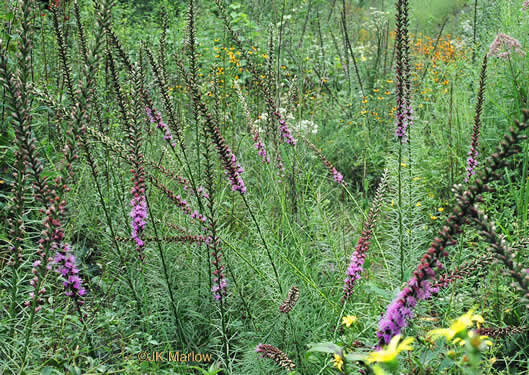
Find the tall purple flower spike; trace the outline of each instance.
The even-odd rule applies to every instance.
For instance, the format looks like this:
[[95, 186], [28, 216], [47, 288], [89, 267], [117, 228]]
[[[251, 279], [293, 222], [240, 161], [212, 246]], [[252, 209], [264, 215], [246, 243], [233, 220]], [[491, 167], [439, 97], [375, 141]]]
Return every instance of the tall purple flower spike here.
[[79, 275], [79, 269], [77, 268], [75, 255], [71, 251], [70, 245], [66, 244], [62, 244], [58, 245], [54, 244], [52, 248], [57, 250], [55, 257], [52, 262], [53, 264], [57, 265], [56, 271], [60, 274], [63, 280], [63, 285], [65, 289], [65, 295], [77, 301], [80, 306], [84, 303], [80, 298], [86, 295], [86, 290], [83, 286], [83, 281]]

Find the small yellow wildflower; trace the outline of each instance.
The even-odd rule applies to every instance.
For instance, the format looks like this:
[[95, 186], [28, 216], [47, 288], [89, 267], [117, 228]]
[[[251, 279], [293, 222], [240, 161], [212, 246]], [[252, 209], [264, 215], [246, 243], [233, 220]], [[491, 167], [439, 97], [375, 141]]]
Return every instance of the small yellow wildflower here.
[[268, 57], [268, 55], [263, 53], [261, 56], [265, 59], [269, 58]]
[[421, 207], [421, 202], [417, 202], [416, 207]]
[[407, 166], [407, 164], [403, 163], [401, 163], [401, 167], [406, 168]]
[[438, 208], [439, 213], [440, 212], [443, 212], [445, 210], [443, 209], [445, 208], [442, 207]]
[[445, 337], [449, 341], [465, 330], [473, 325], [473, 322], [479, 323], [483, 323], [485, 321], [481, 315], [473, 315], [473, 310], [469, 310], [469, 311], [460, 317], [448, 328], [435, 329], [429, 332], [428, 331], [428, 336], [434, 338], [441, 337]]
[[415, 182], [420, 180], [422, 178], [420, 177], [414, 177], [413, 180]]
[[342, 324], [346, 326], [346, 327], [350, 327], [351, 325], [357, 321], [357, 317], [352, 315], [349, 315], [342, 318]]
[[489, 362], [492, 366], [492, 364], [496, 363], [497, 359], [496, 357], [493, 357], [489, 359]]
[[432, 220], [436, 220], [439, 218], [437, 216], [431, 215], [430, 214], [430, 219]]
[[334, 354], [334, 367], [336, 367], [341, 373], [343, 370], [343, 366], [344, 362], [342, 357], [338, 354]]
[[390, 342], [385, 348], [378, 351], [372, 352], [368, 355], [367, 360], [368, 363], [379, 362], [391, 362], [397, 357], [400, 352], [413, 350], [411, 343], [415, 340], [411, 337], [407, 337], [399, 344], [400, 338], [401, 340], [401, 335], [397, 335], [392, 338]]
[[470, 331], [469, 333], [468, 331], [469, 338], [469, 342], [474, 348], [484, 350], [493, 345], [492, 341], [491, 340], [490, 341], [488, 336], [481, 335], [481, 336], [476, 333], [472, 331]]
[[389, 79], [385, 81], [388, 83], [393, 83], [393, 80]]

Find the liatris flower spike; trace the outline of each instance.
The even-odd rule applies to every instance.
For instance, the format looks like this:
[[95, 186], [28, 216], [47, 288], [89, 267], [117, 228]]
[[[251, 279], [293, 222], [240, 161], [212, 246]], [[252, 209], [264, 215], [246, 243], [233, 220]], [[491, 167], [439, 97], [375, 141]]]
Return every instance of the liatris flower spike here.
[[478, 163], [477, 159], [481, 124], [481, 116], [483, 104], [486, 78], [487, 62], [487, 55], [485, 55], [483, 59], [482, 67], [480, 77], [480, 83], [477, 100], [472, 136], [472, 140], [470, 149], [468, 153], [467, 163], [468, 165], [466, 169], [467, 173], [465, 178], [465, 182], [468, 183], [471, 176], [475, 175], [475, 168], [477, 167]]
[[370, 209], [361, 235], [357, 243], [356, 248], [351, 257], [350, 264], [347, 270], [346, 277], [344, 281], [344, 295], [342, 302], [348, 299], [352, 295], [355, 282], [360, 278], [363, 271], [363, 264], [370, 245], [370, 240], [377, 220], [381, 205], [387, 186], [388, 170], [385, 170], [380, 183], [378, 187]]

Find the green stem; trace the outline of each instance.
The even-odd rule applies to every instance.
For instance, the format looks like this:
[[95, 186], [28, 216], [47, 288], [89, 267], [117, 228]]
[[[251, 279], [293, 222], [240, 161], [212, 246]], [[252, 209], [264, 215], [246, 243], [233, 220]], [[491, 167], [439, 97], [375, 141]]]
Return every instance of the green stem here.
[[171, 305], [172, 312], [178, 329], [178, 333], [181, 343], [189, 347], [189, 343], [187, 341], [183, 332], [182, 324], [178, 316], [172, 287], [170, 282], [168, 270], [164, 254], [160, 242], [156, 225], [148, 199], [147, 195], [146, 193], [145, 197], [149, 213], [149, 217], [152, 225], [161, 262], [169, 294]]
[[281, 294], [283, 294], [283, 290], [281, 284], [278, 272], [270, 252], [269, 248], [260, 228], [258, 221], [257, 221], [255, 216], [248, 203], [244, 194], [240, 194], [246, 206], [255, 225], [257, 229], [259, 235], [265, 248], [267, 255], [269, 259], [274, 272], [275, 277], [278, 284], [279, 290]]

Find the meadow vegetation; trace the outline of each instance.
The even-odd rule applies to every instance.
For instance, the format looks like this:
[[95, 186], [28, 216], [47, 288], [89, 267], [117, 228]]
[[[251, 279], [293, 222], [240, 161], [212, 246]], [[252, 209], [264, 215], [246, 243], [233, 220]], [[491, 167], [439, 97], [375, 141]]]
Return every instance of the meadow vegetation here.
[[0, 374], [529, 374], [529, 220], [528, 86], [529, 76], [529, 1], [457, 0], [247, 0], [120, 1], [116, 0], [4, 0], [0, 9], [0, 96]]

